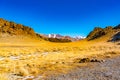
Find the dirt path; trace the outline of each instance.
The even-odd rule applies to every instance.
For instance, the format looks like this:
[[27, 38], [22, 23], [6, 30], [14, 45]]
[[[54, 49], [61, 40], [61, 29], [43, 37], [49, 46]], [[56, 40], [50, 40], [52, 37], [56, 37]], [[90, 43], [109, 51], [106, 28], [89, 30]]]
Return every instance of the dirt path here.
[[105, 59], [105, 62], [103, 63], [93, 62], [95, 63], [88, 63], [89, 66], [77, 68], [77, 69], [67, 74], [63, 74], [59, 76], [54, 76], [54, 75], [46, 79], [47, 80], [120, 80], [120, 56], [118, 57], [113, 58], [109, 58]]

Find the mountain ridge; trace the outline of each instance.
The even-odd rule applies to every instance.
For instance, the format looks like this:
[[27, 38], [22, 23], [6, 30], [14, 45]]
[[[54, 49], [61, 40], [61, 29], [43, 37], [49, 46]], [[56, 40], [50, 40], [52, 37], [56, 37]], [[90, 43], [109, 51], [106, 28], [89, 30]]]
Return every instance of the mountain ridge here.
[[[47, 35], [36, 33], [31, 27], [25, 26], [21, 24], [17, 24], [17, 23], [5, 20], [2, 18], [0, 18], [0, 37], [3, 38], [16, 35], [17, 36], [25, 36], [21, 38], [21, 39], [25, 37], [28, 37], [32, 39], [36, 39], [41, 40], [41, 39], [46, 41], [55, 42], [69, 42], [78, 41], [82, 39], [83, 39], [85, 38], [78, 37], [72, 38], [74, 37], [67, 36], [63, 36], [59, 34], [49, 34]], [[114, 27], [112, 26], [108, 26], [104, 28], [99, 27], [95, 27], [94, 30], [93, 30], [89, 33], [85, 39], [87, 39], [89, 41], [98, 39], [107, 37], [106, 41], [107, 39], [107, 41], [111, 41], [115, 40], [113, 41], [118, 41], [120, 37], [119, 38], [120, 33], [119, 35], [120, 31], [120, 24]], [[6, 35], [7, 34], [9, 35]]]

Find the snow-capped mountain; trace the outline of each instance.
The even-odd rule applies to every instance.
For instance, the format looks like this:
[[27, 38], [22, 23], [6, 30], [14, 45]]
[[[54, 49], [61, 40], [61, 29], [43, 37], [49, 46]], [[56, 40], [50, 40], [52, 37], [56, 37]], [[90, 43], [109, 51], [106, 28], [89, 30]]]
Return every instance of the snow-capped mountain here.
[[64, 36], [57, 34], [48, 34], [48, 38], [59, 38], [57, 39], [64, 37]]
[[85, 39], [87, 37], [81, 36], [77, 36], [74, 38], [79, 39]]
[[86, 38], [82, 36], [70, 37], [72, 36], [63, 36], [59, 34], [48, 34], [48, 36], [47, 34], [48, 38], [53, 38], [64, 39], [68, 39], [72, 41], [75, 41], [80, 40]]

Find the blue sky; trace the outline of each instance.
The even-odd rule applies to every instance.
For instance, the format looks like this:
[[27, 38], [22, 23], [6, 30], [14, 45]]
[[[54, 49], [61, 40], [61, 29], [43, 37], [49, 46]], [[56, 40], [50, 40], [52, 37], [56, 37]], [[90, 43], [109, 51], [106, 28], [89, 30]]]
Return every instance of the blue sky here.
[[10, 21], [14, 21], [14, 22], [23, 24], [24, 25], [32, 27], [36, 32], [45, 34], [54, 33], [64, 34], [71, 35], [79, 35], [86, 36], [93, 28], [98, 26], [103, 27], [110, 26], [108, 25], [114, 26], [120, 24], [120, 0], [0, 0], [0, 17]]

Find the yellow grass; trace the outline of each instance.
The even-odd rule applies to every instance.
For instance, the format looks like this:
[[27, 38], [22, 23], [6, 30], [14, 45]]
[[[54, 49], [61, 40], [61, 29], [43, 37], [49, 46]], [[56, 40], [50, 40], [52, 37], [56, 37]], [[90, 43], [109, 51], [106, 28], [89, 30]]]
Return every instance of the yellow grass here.
[[0, 73], [0, 80], [10, 80], [10, 76], [9, 78], [8, 74]]
[[[54, 72], [54, 74], [65, 73], [66, 73], [77, 65], [74, 62], [74, 60], [78, 58], [91, 57], [98, 57], [98, 55], [100, 55], [104, 56], [106, 52], [113, 52], [111, 51], [119, 52], [120, 46], [113, 43], [103, 42], [89, 41], [84, 40], [76, 42], [68, 43], [50, 43], [52, 42], [33, 40], [35, 41], [30, 40], [32, 41], [25, 41], [18, 43], [20, 42], [14, 42], [13, 44], [8, 42], [4, 43], [0, 43], [0, 54], [1, 58], [5, 58], [2, 60], [0, 60], [0, 72], [3, 73], [11, 73], [16, 74], [20, 76], [24, 76], [33, 75], [35, 76], [39, 75], [46, 76]], [[2, 80], [6, 80], [6, 75], [1, 75], [0, 80], [3, 78]], [[19, 58], [15, 60], [10, 57], [17, 57]]]

